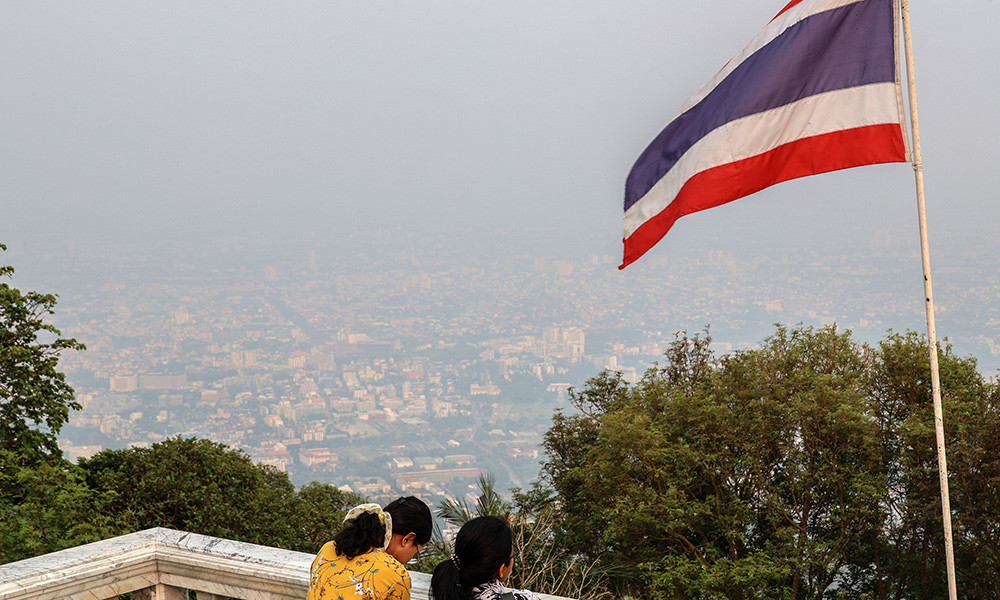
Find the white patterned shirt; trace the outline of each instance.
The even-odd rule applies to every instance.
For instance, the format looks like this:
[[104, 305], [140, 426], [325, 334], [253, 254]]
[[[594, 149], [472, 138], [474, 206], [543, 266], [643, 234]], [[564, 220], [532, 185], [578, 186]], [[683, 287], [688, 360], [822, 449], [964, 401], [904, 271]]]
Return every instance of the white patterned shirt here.
[[501, 600], [505, 593], [510, 593], [515, 600], [541, 600], [532, 591], [513, 589], [504, 587], [499, 580], [494, 579], [475, 587], [472, 591], [472, 595], [475, 600]]

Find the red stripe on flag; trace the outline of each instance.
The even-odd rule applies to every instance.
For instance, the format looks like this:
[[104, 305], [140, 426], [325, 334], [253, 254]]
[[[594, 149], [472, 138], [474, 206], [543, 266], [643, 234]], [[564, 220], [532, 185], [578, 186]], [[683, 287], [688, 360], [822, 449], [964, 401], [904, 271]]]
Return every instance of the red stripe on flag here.
[[796, 5], [804, 1], [805, 0], [792, 0], [789, 4], [784, 7], [772, 20], [777, 19], [782, 14], [790, 9]]
[[898, 124], [882, 124], [840, 131], [806, 138], [789, 143], [762, 154], [702, 171], [691, 177], [667, 207], [643, 224], [628, 238], [624, 240], [624, 257], [619, 269], [623, 269], [643, 255], [664, 236], [678, 219], [692, 213], [716, 207], [754, 193], [775, 184], [797, 178], [864, 165], [907, 161], [906, 152], [901, 130]]

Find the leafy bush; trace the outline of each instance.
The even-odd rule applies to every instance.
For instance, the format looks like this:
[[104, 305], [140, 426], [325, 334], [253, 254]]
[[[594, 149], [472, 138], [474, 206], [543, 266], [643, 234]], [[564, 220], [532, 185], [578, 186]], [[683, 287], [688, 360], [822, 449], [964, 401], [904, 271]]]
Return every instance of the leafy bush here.
[[[917, 334], [892, 334], [876, 347], [859, 344], [837, 328], [780, 328], [757, 348], [715, 357], [708, 336], [679, 336], [665, 354], [665, 363], [654, 367], [635, 385], [626, 384], [618, 373], [604, 372], [571, 394], [576, 413], [558, 413], [546, 435], [544, 472], [561, 510], [554, 544], [608, 567], [616, 591], [644, 598], [899, 598], [942, 597], [945, 593], [942, 531], [926, 343]], [[957, 358], [946, 348], [939, 353], [946, 403], [958, 561], [969, 597], [996, 597], [1000, 541], [995, 515], [1000, 511], [1000, 461], [996, 460], [1000, 430], [996, 387], [984, 381], [971, 358]]]

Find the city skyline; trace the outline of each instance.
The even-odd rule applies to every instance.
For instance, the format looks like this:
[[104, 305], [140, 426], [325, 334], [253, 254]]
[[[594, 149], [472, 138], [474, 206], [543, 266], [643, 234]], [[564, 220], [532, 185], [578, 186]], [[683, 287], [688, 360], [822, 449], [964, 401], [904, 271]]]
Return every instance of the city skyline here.
[[[61, 294], [53, 324], [89, 346], [61, 362], [85, 409], [72, 415], [62, 438], [69, 457], [85, 456], [103, 448], [153, 443], [174, 435], [207, 437], [245, 450], [256, 460], [286, 469], [298, 485], [316, 478], [372, 495], [411, 492], [437, 499], [462, 495], [481, 470], [496, 473], [501, 489], [526, 486], [538, 476], [542, 437], [556, 408], [567, 408], [567, 387], [581, 387], [604, 369], [620, 370], [632, 382], [655, 363], [676, 333], [702, 334], [707, 326], [717, 355], [754, 347], [774, 331], [774, 323], [817, 327], [836, 323], [862, 342], [875, 343], [893, 331], [922, 330], [922, 304], [909, 273], [920, 258], [903, 237], [884, 230], [861, 246], [832, 253], [831, 243], [744, 256], [715, 242], [672, 260], [658, 257], [623, 280], [611, 254], [573, 258], [574, 231], [564, 232], [564, 254], [508, 254], [471, 240], [457, 249], [403, 234], [381, 236], [384, 246], [366, 247], [346, 238], [331, 244], [307, 234], [272, 245], [248, 238], [174, 246], [154, 240], [141, 251], [104, 242], [35, 254], [25, 245], [12, 245], [3, 260], [16, 267], [15, 286]], [[992, 260], [998, 243], [988, 236], [979, 241], [992, 252], [941, 265], [939, 330], [960, 355], [975, 354], [984, 373], [993, 376], [1000, 365], [1000, 309], [992, 301], [1000, 291]], [[968, 243], [967, 235], [943, 245]]]

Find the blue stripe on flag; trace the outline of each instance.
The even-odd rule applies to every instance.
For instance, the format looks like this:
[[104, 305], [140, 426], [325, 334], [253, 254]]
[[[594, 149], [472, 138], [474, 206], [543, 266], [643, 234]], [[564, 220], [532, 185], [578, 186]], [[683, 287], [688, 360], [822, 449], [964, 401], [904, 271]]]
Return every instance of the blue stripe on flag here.
[[670, 123], [654, 140], [636, 161], [626, 183], [625, 211], [645, 195], [673, 166], [688, 149], [709, 132], [730, 121], [788, 104], [811, 95], [868, 84], [895, 81], [894, 13], [892, 3], [884, 0], [867, 0], [811, 16], [791, 26], [771, 42], [749, 57], [722, 81], [699, 103]]

